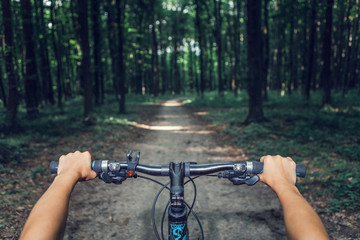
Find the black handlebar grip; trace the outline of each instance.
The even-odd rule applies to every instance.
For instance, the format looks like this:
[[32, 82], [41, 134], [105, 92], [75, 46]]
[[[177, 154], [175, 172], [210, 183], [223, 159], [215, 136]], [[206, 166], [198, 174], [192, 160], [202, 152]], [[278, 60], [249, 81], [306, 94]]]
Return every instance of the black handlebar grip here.
[[101, 173], [102, 171], [102, 160], [94, 160], [96, 161], [92, 161], [91, 167], [93, 171], [98, 172], [96, 173]]
[[305, 177], [306, 175], [306, 166], [304, 165], [296, 165], [296, 175], [299, 177]]
[[[259, 174], [263, 172], [263, 162], [252, 162], [253, 166], [252, 173], [257, 174]], [[305, 177], [306, 175], [306, 167], [307, 166], [298, 164], [297, 166], [296, 164], [296, 176], [301, 177]]]
[[[102, 171], [102, 160], [94, 160], [96, 161], [92, 161], [91, 167], [93, 171], [98, 172], [96, 173], [101, 173]], [[53, 174], [57, 174], [58, 166], [58, 161], [51, 161], [50, 164], [50, 173]]]
[[257, 174], [259, 174], [263, 172], [263, 162], [252, 162], [253, 166], [252, 173]]

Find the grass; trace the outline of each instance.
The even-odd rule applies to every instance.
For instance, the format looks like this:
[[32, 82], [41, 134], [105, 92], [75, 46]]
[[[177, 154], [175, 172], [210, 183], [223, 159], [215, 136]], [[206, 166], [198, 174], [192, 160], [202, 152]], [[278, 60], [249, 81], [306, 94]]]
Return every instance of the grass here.
[[[40, 108], [40, 113], [37, 119], [33, 120], [27, 119], [26, 110], [23, 105], [19, 105], [18, 116], [18, 123], [21, 128], [21, 132], [6, 137], [0, 130], [0, 163], [7, 164], [11, 163], [16, 164], [25, 155], [29, 157], [36, 153], [30, 148], [30, 143], [46, 142], [48, 144], [53, 146], [57, 144], [58, 140], [66, 136], [74, 136], [87, 131], [92, 131], [96, 132], [96, 138], [100, 141], [108, 136], [114, 126], [124, 128], [135, 124], [139, 118], [138, 113], [134, 110], [133, 106], [138, 105], [144, 105], [157, 103], [175, 96], [167, 95], [155, 98], [147, 95], [128, 95], [126, 101], [127, 114], [122, 115], [118, 114], [118, 105], [116, 100], [110, 96], [106, 99], [104, 104], [94, 108], [94, 117], [96, 124], [87, 128], [82, 122], [83, 118], [83, 99], [79, 97], [64, 102], [62, 109], [55, 107]], [[0, 123], [4, 123], [6, 112], [5, 108], [0, 108]], [[127, 134], [119, 134], [117, 139], [125, 138]], [[95, 147], [101, 149], [100, 144]]]
[[[326, 198], [330, 207], [329, 211], [355, 210], [360, 211], [360, 185], [360, 97], [354, 92], [350, 93], [343, 99], [340, 93], [333, 93], [333, 104], [320, 109], [321, 97], [320, 91], [313, 93], [311, 99], [307, 102], [297, 94], [281, 96], [276, 92], [269, 92], [269, 100], [263, 103], [265, 117], [270, 121], [261, 123], [252, 123], [246, 126], [242, 125], [248, 113], [247, 105], [248, 103], [246, 93], [242, 92], [238, 98], [234, 98], [231, 92], [226, 93], [223, 99], [219, 98], [215, 92], [205, 94], [203, 100], [195, 97], [188, 98], [185, 102], [190, 106], [211, 108], [205, 117], [214, 124], [223, 127], [225, 132], [232, 136], [235, 144], [246, 150], [247, 155], [254, 159], [258, 159], [262, 156], [268, 154], [272, 155], [277, 154], [293, 157], [296, 162], [306, 164], [308, 168], [308, 174], [306, 180], [301, 182], [299, 186], [303, 191], [323, 196], [331, 196]], [[321, 186], [320, 191], [314, 186]]]

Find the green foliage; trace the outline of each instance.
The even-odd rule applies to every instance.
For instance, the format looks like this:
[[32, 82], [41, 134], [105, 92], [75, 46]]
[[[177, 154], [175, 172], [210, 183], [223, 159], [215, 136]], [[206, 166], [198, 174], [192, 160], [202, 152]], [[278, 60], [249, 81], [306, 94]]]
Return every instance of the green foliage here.
[[14, 161], [16, 162], [22, 159], [23, 153], [24, 143], [21, 141], [16, 140], [18, 139], [7, 139], [6, 141], [1, 139], [0, 140], [0, 163], [9, 163]]
[[37, 175], [41, 175], [45, 173], [44, 172], [48, 169], [46, 169], [42, 166], [37, 166], [30, 169], [30, 175], [32, 179], [35, 179]]
[[[332, 211], [339, 211], [343, 209], [360, 210], [360, 190], [359, 186], [360, 180], [360, 114], [358, 110], [360, 99], [353, 93], [344, 99], [335, 94], [334, 105], [320, 109], [319, 104], [321, 97], [321, 93], [314, 93], [310, 101], [305, 102], [301, 96], [297, 94], [290, 96], [280, 96], [275, 92], [269, 92], [269, 101], [264, 103], [264, 109], [265, 115], [269, 121], [262, 123], [254, 123], [244, 126], [242, 122], [247, 116], [246, 102], [239, 101], [228, 93], [224, 101], [217, 101], [216, 93], [206, 94], [203, 99], [188, 99], [190, 106], [194, 105], [204, 107], [208, 113], [205, 117], [214, 124], [224, 127], [224, 131], [232, 136], [235, 144], [242, 148], [249, 157], [255, 160], [266, 154], [272, 155], [277, 154], [293, 157], [296, 162], [306, 162], [308, 167], [308, 176], [299, 186], [302, 191], [312, 191], [320, 197], [326, 195]], [[317, 185], [322, 185], [321, 189], [314, 188]]]
[[334, 161], [333, 165], [327, 172], [329, 173], [329, 177], [324, 179], [323, 183], [334, 196], [334, 198], [329, 200], [329, 202], [331, 205], [331, 210], [339, 211], [343, 208], [351, 210], [360, 209], [360, 200], [359, 202], [360, 194], [360, 190], [359, 186], [360, 182], [360, 163], [350, 163], [341, 159], [337, 159], [339, 160]]

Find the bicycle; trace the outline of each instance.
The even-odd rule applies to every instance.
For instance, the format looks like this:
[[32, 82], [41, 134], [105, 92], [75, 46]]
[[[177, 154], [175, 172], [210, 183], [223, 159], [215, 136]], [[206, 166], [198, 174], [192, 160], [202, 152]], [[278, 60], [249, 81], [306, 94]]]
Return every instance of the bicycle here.
[[[164, 240], [164, 224], [166, 212], [168, 212], [168, 240], [189, 240], [189, 236], [187, 219], [191, 213], [199, 225], [201, 235], [201, 239], [204, 239], [204, 232], [200, 221], [197, 215], [193, 209], [196, 199], [197, 192], [194, 180], [201, 176], [214, 176], [220, 178], [226, 178], [235, 185], [240, 185], [245, 184], [249, 186], [253, 186], [260, 180], [256, 174], [262, 173], [264, 163], [255, 161], [247, 161], [220, 163], [204, 164], [199, 164], [192, 162], [169, 163], [169, 165], [155, 165], [139, 164], [140, 156], [140, 152], [137, 152], [135, 158], [132, 157], [132, 150], [127, 153], [126, 162], [120, 162], [109, 160], [96, 160], [92, 162], [91, 166], [93, 170], [99, 174], [99, 178], [108, 183], [120, 184], [128, 178], [141, 178], [152, 181], [162, 186], [154, 199], [152, 210], [152, 223], [154, 232], [158, 240]], [[155, 220], [155, 207], [158, 199], [161, 193], [165, 189], [170, 190], [170, 199], [164, 209], [161, 224], [161, 237], [160, 237]], [[194, 196], [191, 206], [184, 199], [184, 186], [190, 182], [194, 185]], [[168, 183], [164, 184], [156, 180], [137, 174], [137, 172], [155, 176], [167, 176], [171, 179]], [[299, 177], [305, 177], [307, 168], [303, 165], [296, 165], [296, 175]], [[57, 173], [58, 162], [54, 161], [50, 163], [50, 172], [54, 174]], [[190, 178], [185, 183], [185, 177]]]

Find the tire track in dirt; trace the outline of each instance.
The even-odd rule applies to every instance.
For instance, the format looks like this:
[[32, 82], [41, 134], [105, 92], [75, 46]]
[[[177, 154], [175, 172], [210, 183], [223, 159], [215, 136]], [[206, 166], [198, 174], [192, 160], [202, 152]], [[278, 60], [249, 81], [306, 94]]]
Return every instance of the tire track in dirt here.
[[[160, 186], [142, 179], [128, 179], [121, 185], [106, 184], [99, 180], [78, 184], [75, 188], [70, 206], [69, 216], [65, 239], [155, 239], [151, 222], [151, 209], [154, 198]], [[285, 230], [279, 202], [275, 194], [266, 186], [260, 183], [252, 187], [232, 185], [229, 181], [210, 177], [202, 177], [195, 180], [197, 187], [197, 201], [194, 208], [201, 221], [205, 234], [205, 239], [285, 239]], [[159, 164], [168, 164], [169, 162], [194, 161], [201, 163], [242, 160], [246, 157], [241, 150], [224, 144], [220, 139], [216, 129], [206, 126], [193, 116], [193, 112], [182, 106], [175, 99], [158, 106], [151, 106], [151, 121], [145, 121], [137, 126], [138, 139], [132, 139], [127, 143], [115, 149], [113, 156], [116, 160], [124, 161], [128, 149], [141, 151], [140, 163]], [[168, 192], [164, 192], [157, 205], [156, 212], [158, 227], [160, 227], [160, 221], [164, 207], [168, 199]], [[199, 228], [194, 218], [190, 216], [189, 223], [190, 239], [198, 239], [200, 232]], [[187, 201], [191, 203], [193, 195], [192, 185], [185, 188]], [[166, 178], [156, 178], [162, 182], [168, 182]]]

